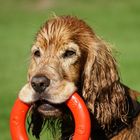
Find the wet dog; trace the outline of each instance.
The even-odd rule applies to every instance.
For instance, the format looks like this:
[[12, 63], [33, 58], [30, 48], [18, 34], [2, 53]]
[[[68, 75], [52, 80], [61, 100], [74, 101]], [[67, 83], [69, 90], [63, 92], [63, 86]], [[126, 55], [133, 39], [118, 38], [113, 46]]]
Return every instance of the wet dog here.
[[92, 29], [82, 20], [75, 17], [67, 16], [60, 16], [49, 20], [43, 25], [37, 34], [35, 41], [31, 50], [31, 60], [28, 73], [28, 82], [20, 91], [19, 97], [23, 102], [32, 104], [32, 113], [33, 111], [32, 119], [37, 121], [32, 121], [33, 126], [33, 133], [38, 139], [44, 116], [45, 117], [57, 117], [62, 116], [67, 113], [63, 103], [68, 100], [71, 95], [76, 91], [78, 91], [79, 95], [83, 98], [91, 115], [92, 125], [91, 139], [98, 140], [102, 139], [123, 140], [127, 139], [130, 140], [140, 140], [140, 117], [139, 113], [140, 109], [140, 105], [137, 101], [138, 93], [130, 89], [121, 83], [117, 67], [117, 62], [113, 56], [111, 47], [96, 35]]

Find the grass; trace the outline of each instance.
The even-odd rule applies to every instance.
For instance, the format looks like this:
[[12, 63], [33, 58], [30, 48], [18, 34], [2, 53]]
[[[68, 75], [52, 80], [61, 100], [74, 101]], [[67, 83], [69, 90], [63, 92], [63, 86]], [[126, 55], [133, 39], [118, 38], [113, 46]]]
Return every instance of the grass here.
[[[85, 20], [89, 25], [93, 27], [97, 34], [115, 46], [119, 52], [117, 58], [119, 62], [119, 67], [121, 75], [122, 81], [126, 84], [135, 89], [140, 91], [140, 79], [139, 75], [140, 65], [140, 47], [138, 47], [140, 43], [140, 17], [140, 0], [117, 0], [119, 1], [111, 0], [87, 0], [89, 1], [81, 0], [61, 0], [58, 2], [55, 0], [48, 0], [47, 3], [43, 3], [43, 0], [30, 1], [26, 0], [23, 1], [19, 0], [6, 0], [8, 1], [1, 0], [0, 11], [0, 139], [6, 140], [10, 140], [9, 125], [9, 117], [12, 106], [14, 102], [17, 97], [19, 89], [25, 84], [26, 80], [27, 67], [28, 65], [30, 48], [33, 42], [35, 34], [39, 28], [54, 11], [58, 15], [72, 15], [77, 16]], [[46, 136], [42, 136], [42, 140], [46, 138]]]

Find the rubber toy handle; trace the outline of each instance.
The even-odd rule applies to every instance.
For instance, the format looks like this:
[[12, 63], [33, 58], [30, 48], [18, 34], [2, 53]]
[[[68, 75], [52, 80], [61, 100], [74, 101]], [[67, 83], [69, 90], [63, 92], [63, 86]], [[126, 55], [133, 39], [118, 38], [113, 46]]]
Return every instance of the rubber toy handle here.
[[[76, 93], [74, 93], [71, 97], [66, 103], [67, 107], [68, 106], [72, 113], [74, 118], [75, 124], [75, 130], [74, 135], [72, 139], [73, 140], [89, 140], [90, 134], [91, 125], [90, 120], [90, 116], [85, 104], [81, 97]], [[24, 103], [18, 99], [17, 99], [12, 109], [10, 116], [10, 131], [12, 139], [13, 140], [29, 140], [28, 136], [26, 132], [26, 124], [25, 126], [26, 120], [26, 115], [30, 107], [31, 106]]]

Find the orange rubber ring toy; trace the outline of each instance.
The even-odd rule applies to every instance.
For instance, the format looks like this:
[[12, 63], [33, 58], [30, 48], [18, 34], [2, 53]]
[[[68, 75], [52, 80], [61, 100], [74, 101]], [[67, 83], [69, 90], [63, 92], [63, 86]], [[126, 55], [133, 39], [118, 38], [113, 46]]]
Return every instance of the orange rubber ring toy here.
[[[90, 131], [91, 127], [90, 116], [86, 106], [84, 102], [80, 96], [76, 93], [74, 93], [71, 97], [66, 103], [66, 104], [71, 111], [73, 115], [75, 123], [75, 130], [74, 135], [72, 139], [73, 140], [88, 140], [90, 136]], [[31, 106], [22, 102], [18, 99], [17, 99], [12, 109], [10, 116], [10, 129], [12, 140], [29, 140], [28, 135], [27, 137], [26, 129], [25, 125], [26, 115], [30, 107]]]

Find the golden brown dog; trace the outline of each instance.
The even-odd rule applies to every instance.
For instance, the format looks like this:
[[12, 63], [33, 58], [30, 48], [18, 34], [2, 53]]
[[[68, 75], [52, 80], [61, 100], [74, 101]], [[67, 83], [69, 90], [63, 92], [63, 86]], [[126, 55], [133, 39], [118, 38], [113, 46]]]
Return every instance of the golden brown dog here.
[[[112, 50], [111, 47], [98, 37], [96, 35], [93, 31], [84, 21], [80, 20], [75, 17], [67, 16], [62, 16], [56, 17], [47, 21], [38, 32], [33, 46], [31, 52], [32, 55], [28, 73], [28, 83], [24, 86], [20, 92], [19, 97], [23, 102], [29, 103], [35, 105], [34, 111], [35, 109], [39, 116], [38, 118], [50, 116], [61, 116], [62, 112], [65, 113], [61, 105], [77, 90], [79, 94], [84, 100], [88, 108], [91, 115], [92, 125], [91, 139], [98, 140], [104, 140], [108, 139], [115, 140], [140, 140], [140, 106], [137, 101], [138, 93], [130, 89], [121, 83], [117, 68], [117, 64], [115, 59], [112, 54]], [[32, 132], [38, 139], [40, 130]]]

